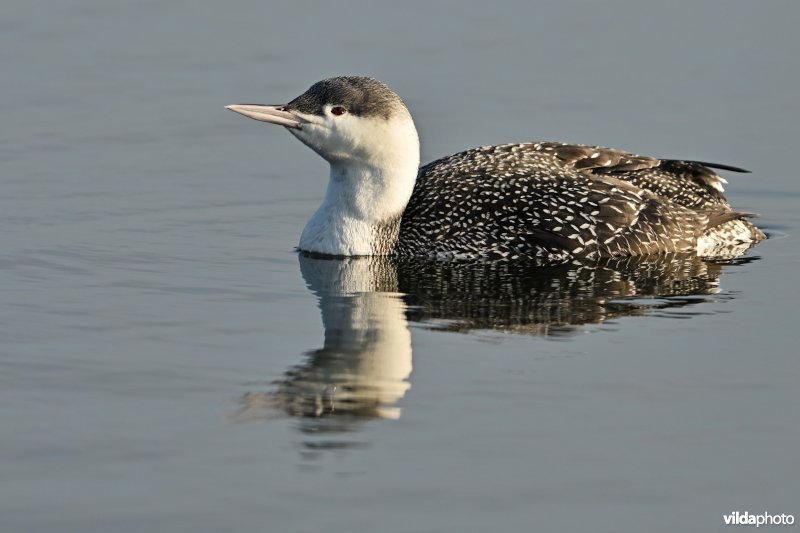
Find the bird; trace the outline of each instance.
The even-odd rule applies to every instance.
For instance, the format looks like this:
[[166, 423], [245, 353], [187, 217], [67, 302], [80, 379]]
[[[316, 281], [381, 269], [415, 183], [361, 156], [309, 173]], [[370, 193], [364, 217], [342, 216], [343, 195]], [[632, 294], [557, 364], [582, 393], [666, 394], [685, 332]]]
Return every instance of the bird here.
[[587, 260], [690, 251], [704, 257], [736, 256], [766, 237], [750, 220], [753, 214], [734, 210], [723, 195], [725, 179], [714, 171], [748, 172], [734, 166], [686, 160], [658, 159], [600, 146], [551, 142], [527, 142], [478, 147], [438, 159], [420, 168], [420, 142], [412, 116], [402, 99], [383, 82], [364, 76], [337, 76], [314, 83], [308, 90], [285, 105], [235, 104], [224, 107], [255, 120], [282, 126], [331, 165], [325, 197], [301, 233], [298, 250], [321, 257], [384, 256], [441, 259], [531, 259], [548, 261]]

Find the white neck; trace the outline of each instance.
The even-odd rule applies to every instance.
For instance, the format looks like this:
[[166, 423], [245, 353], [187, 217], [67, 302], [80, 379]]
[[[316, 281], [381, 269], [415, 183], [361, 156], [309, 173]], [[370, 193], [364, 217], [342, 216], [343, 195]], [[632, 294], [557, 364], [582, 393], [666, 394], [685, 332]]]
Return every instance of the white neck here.
[[300, 240], [300, 250], [330, 255], [347, 256], [386, 255], [391, 253], [399, 228], [400, 218], [412, 194], [419, 166], [419, 142], [410, 115], [406, 121], [378, 121], [370, 127], [369, 137], [364, 139], [365, 149], [361, 151], [350, 151], [346, 157], [330, 158], [330, 175], [326, 195], [321, 205], [306, 225]]

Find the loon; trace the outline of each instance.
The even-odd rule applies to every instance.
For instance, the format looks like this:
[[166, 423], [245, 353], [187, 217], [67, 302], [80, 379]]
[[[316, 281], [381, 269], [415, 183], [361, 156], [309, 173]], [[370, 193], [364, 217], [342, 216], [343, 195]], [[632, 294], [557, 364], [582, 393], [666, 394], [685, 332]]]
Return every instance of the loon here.
[[371, 77], [343, 76], [321, 80], [286, 105], [230, 104], [225, 108], [259, 121], [282, 126], [331, 164], [329, 182], [323, 202], [302, 231], [298, 250], [320, 256], [384, 256], [450, 259], [594, 259], [689, 251], [708, 257], [737, 255], [766, 237], [748, 218], [754, 215], [733, 210], [722, 193], [725, 180], [711, 169], [748, 172], [732, 166], [692, 161], [657, 159], [605, 147], [551, 142], [532, 142], [480, 147], [445, 157], [419, 168], [420, 153], [417, 129], [403, 100], [386, 85]]

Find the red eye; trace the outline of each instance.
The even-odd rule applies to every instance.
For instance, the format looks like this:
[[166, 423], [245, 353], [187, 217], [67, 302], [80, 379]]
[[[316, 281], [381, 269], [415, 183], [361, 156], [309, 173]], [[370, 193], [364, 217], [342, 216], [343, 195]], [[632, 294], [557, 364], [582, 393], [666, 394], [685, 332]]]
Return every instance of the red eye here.
[[331, 113], [334, 115], [339, 116], [344, 115], [346, 111], [344, 107], [338, 106], [336, 106], [331, 109]]

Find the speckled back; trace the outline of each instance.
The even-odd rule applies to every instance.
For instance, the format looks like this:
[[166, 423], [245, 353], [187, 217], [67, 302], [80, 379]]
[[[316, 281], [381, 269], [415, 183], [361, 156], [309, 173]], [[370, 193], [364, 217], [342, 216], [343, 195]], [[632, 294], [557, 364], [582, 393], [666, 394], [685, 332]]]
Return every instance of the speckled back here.
[[720, 177], [700, 163], [654, 159], [607, 148], [555, 143], [523, 143], [477, 148], [438, 160], [421, 168], [414, 192], [403, 216], [396, 251], [398, 255], [425, 255], [437, 257], [537, 258], [562, 259], [571, 256], [594, 258], [682, 251], [692, 249], [700, 236], [711, 228], [742, 217], [733, 212], [721, 192]]

